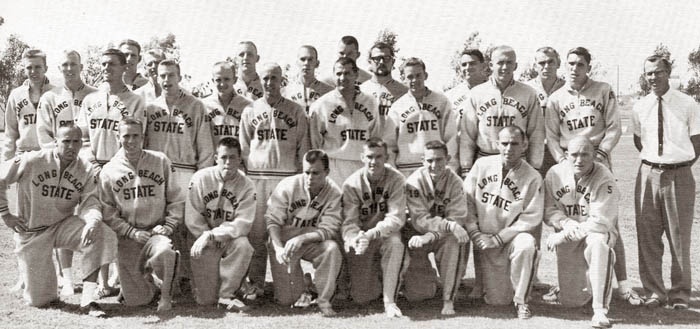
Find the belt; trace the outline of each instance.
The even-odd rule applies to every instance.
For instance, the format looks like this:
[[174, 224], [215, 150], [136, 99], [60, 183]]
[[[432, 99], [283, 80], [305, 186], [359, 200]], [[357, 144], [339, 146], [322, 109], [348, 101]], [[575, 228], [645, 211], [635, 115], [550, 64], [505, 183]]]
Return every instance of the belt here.
[[642, 160], [642, 163], [656, 169], [667, 170], [672, 170], [681, 168], [689, 166], [693, 164], [693, 161], [688, 161], [679, 163], [671, 164], [654, 163], [646, 160]]

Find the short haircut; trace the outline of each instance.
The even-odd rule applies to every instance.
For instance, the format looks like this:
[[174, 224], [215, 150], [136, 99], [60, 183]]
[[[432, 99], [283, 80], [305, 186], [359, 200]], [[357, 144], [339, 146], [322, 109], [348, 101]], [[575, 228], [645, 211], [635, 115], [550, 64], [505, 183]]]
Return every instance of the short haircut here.
[[336, 60], [335, 64], [340, 64], [341, 66], [350, 65], [351, 65], [353, 72], [357, 73], [359, 69], [356, 63], [353, 59], [347, 57], [343, 57]]
[[231, 69], [234, 74], [235, 77], [236, 73], [236, 68], [234, 64], [230, 62], [226, 61], [219, 61], [214, 64], [213, 67], [214, 68], [220, 67], [226, 69]]
[[117, 49], [113, 48], [109, 48], [102, 52], [101, 56], [115, 56], [118, 58], [121, 65], [125, 65], [126, 63], [126, 57], [124, 53]]
[[47, 64], [46, 59], [46, 55], [42, 50], [34, 48], [30, 48], [32, 49], [26, 49], [22, 54], [22, 59], [29, 59], [38, 58], [42, 59], [45, 67]]
[[137, 48], [137, 53], [140, 57], [141, 49], [141, 47], [139, 43], [136, 41], [132, 39], [125, 39], [119, 42], [118, 48], [120, 48], [125, 45], [129, 46], [133, 46]]
[[226, 137], [221, 139], [220, 139], [217, 144], [217, 149], [222, 146], [236, 150], [239, 156], [241, 155], [241, 146], [239, 140], [233, 137]]
[[385, 152], [388, 152], [388, 147], [386, 142], [384, 142], [381, 138], [377, 137], [372, 137], [366, 141], [364, 145], [364, 147], [368, 149], [371, 148], [383, 148]]
[[273, 70], [278, 70], [281, 76], [283, 73], [281, 66], [278, 63], [274, 62], [266, 62], [268, 63], [264, 63], [262, 66], [263, 69], [269, 68]]
[[546, 47], [542, 47], [536, 50], [536, 53], [541, 53], [545, 54], [549, 56], [554, 56], [559, 64], [561, 62], [559, 53], [554, 48], [549, 46], [544, 46]]
[[439, 140], [431, 140], [425, 144], [425, 150], [443, 150], [445, 155], [446, 155], [450, 154], [448, 152], [447, 145], [443, 142]]
[[313, 149], [311, 150], [310, 150], [305, 153], [303, 158], [307, 163], [312, 164], [317, 163], [315, 162], [321, 161], [325, 170], [330, 172], [329, 162], [329, 158], [327, 154], [327, 153], [322, 150], [318, 149]]
[[166, 56], [163, 50], [155, 48], [154, 49], [150, 49], [145, 52], [145, 54], [151, 55], [151, 56], [159, 58], [162, 60], [166, 59]]
[[318, 59], [318, 52], [316, 48], [314, 46], [310, 45], [304, 45], [300, 46], [300, 49], [303, 48], [307, 49], [313, 52], [315, 58]]
[[401, 65], [399, 69], [400, 72], [403, 76], [404, 70], [405, 68], [411, 66], [419, 66], [424, 70], [422, 71], [426, 72], [426, 68], [425, 63], [420, 59], [415, 57], [411, 57], [407, 59], [401, 64]]
[[247, 40], [245, 41], [243, 41], [239, 42], [239, 45], [247, 45], [252, 46], [255, 51], [256, 54], [258, 54], [258, 50], [257, 47], [254, 42]]
[[500, 45], [495, 47], [490, 51], [490, 58], [493, 58], [493, 54], [497, 52], [506, 53], [510, 53], [511, 51], [514, 55], [515, 54], [515, 50], [510, 46], [504, 45]]
[[512, 126], [507, 126], [500, 129], [498, 133], [499, 139], [500, 137], [500, 133], [503, 131], [507, 131], [511, 133], [516, 133], [520, 135], [521, 139], [523, 142], [527, 141], [527, 137], [523, 129], [520, 127], [516, 125], [510, 125]]
[[340, 41], [345, 45], [354, 45], [356, 49], [360, 50], [359, 49], [359, 45], [358, 41], [354, 36], [346, 35], [347, 36], [343, 36]]
[[139, 127], [140, 131], [142, 131], [143, 127], [143, 122], [135, 117], [133, 116], [124, 116], [119, 122], [119, 127], [124, 126], [130, 125], [134, 125]]
[[82, 130], [75, 122], [71, 121], [70, 121], [65, 124], [61, 126], [56, 130], [57, 134], [56, 135], [56, 139], [58, 139], [58, 132], [62, 130], [68, 130], [70, 131], [77, 130], [79, 134], [81, 139], [82, 139], [83, 133], [82, 135]]
[[79, 52], [75, 50], [71, 49], [69, 50], [65, 50], [63, 51], [63, 55], [66, 57], [72, 56], [76, 56], [77, 57], [79, 62], [81, 62], [81, 56]]
[[462, 51], [461, 56], [466, 55], [472, 56], [477, 58], [481, 64], [482, 63], [486, 60], [485, 59], [483, 53], [478, 49], [473, 48], [469, 48]]
[[376, 48], [377, 49], [385, 49], [389, 50], [390, 56], [394, 57], [395, 56], [393, 47], [390, 45], [388, 43], [379, 41], [380, 42], [375, 42], [369, 50], [370, 57], [371, 55], [371, 51]]
[[650, 56], [645, 59], [645, 63], [648, 62], [653, 63], [660, 62], [664, 64], [668, 72], [670, 73], [672, 69], [672, 65], [669, 59], [665, 56], [657, 54], [653, 54], [655, 55]]
[[567, 56], [567, 57], [572, 54], [574, 54], [583, 57], [585, 61], [589, 64], [591, 63], [591, 55], [587, 48], [581, 47], [575, 47], [568, 51]]
[[176, 68], [178, 72], [178, 74], [181, 74], [180, 66], [178, 62], [176, 60], [172, 59], [166, 59], [162, 61], [161, 61], [158, 66], [171, 66]]

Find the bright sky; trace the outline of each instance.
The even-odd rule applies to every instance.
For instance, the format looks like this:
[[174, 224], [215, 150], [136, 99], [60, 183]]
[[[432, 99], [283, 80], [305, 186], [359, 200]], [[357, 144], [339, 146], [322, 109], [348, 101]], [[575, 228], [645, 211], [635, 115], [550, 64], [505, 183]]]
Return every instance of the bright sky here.
[[563, 53], [576, 46], [587, 47], [608, 73], [605, 80], [615, 86], [617, 65], [620, 69], [620, 88], [623, 93], [636, 83], [644, 60], [660, 41], [668, 46], [676, 62], [674, 73], [687, 80], [687, 54], [700, 45], [700, 2], [692, 1], [599, 0], [577, 1], [529, 0], [525, 1], [441, 0], [425, 1], [401, 0], [365, 0], [335, 1], [307, 0], [285, 1], [255, 0], [251, 1], [113, 0], [86, 0], [56, 1], [25, 0], [0, 2], [0, 16], [4, 17], [6, 23], [0, 27], [0, 39], [5, 40], [10, 33], [19, 34], [25, 42], [45, 50], [49, 57], [49, 77], [60, 80], [56, 60], [63, 49], [74, 48], [83, 51], [89, 45], [104, 45], [129, 37], [145, 44], [152, 37], [173, 33], [181, 47], [181, 59], [183, 71], [193, 76], [194, 82], [209, 80], [211, 64], [233, 54], [235, 44], [242, 40], [253, 40], [257, 45], [263, 62], [294, 63], [297, 48], [304, 43], [318, 47], [321, 62], [320, 75], [327, 75], [336, 54], [336, 45], [341, 36], [348, 34], [358, 37], [362, 54], [358, 64], [366, 68], [367, 51], [381, 29], [388, 28], [398, 34], [399, 56], [423, 58], [429, 73], [428, 86], [437, 89], [451, 81], [450, 58], [472, 31], [478, 31], [485, 44], [507, 44], [516, 49], [520, 68], [530, 65], [536, 48], [548, 45]]

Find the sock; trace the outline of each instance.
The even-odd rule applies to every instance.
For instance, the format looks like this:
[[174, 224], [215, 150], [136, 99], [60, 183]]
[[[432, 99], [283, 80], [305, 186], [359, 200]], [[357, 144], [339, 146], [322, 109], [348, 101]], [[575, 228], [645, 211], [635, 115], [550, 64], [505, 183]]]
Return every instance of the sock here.
[[629, 289], [631, 288], [629, 284], [628, 280], [621, 280], [623, 281], [618, 281], [618, 287], [620, 290]]
[[62, 271], [63, 281], [64, 285], [68, 285], [72, 286], [73, 282], [72, 269], [69, 267], [65, 268], [63, 268]]
[[92, 282], [84, 281], [83, 283], [83, 287], [80, 305], [81, 307], [85, 307], [86, 306], [92, 302], [94, 302], [94, 295], [95, 291], [97, 288], [97, 284], [96, 282]]

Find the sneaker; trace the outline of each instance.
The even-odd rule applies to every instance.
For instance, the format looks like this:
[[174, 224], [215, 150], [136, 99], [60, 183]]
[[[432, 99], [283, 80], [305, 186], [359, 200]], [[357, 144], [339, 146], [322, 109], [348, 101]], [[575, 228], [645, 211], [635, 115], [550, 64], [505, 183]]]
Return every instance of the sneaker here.
[[240, 289], [244, 299], [249, 301], [253, 301], [257, 299], [258, 297], [262, 297], [264, 294], [264, 289], [254, 284], [245, 281]]
[[655, 297], [649, 297], [651, 298], [647, 298], [644, 302], [644, 306], [648, 307], [649, 308], [658, 308], [662, 306], [663, 306], [664, 303], [661, 302], [661, 300]]
[[249, 306], [248, 306], [243, 302], [240, 300], [236, 298], [219, 298], [218, 303], [218, 307], [222, 307], [229, 311], [234, 311], [243, 312], [249, 310]]
[[158, 313], [165, 312], [172, 310], [172, 300], [169, 298], [160, 298], [157, 305], [157, 311]]
[[680, 300], [674, 300], [671, 304], [671, 308], [675, 310], [687, 310], [689, 307], [688, 303], [684, 301]]
[[532, 317], [530, 309], [528, 305], [529, 304], [522, 304], [514, 303], [518, 319], [529, 319]]
[[630, 305], [637, 306], [644, 304], [644, 300], [638, 295], [636, 291], [630, 288], [620, 288], [617, 293], [618, 297], [623, 300], [627, 301]]
[[74, 288], [71, 282], [71, 284], [65, 284], [65, 282], [61, 289], [60, 294], [62, 296], [72, 296], [76, 293], [75, 292]]
[[107, 316], [106, 312], [95, 302], [91, 302], [91, 303], [85, 306], [82, 307], [81, 306], [79, 310], [81, 314], [88, 315], [92, 317], [99, 318], [106, 318]]
[[292, 308], [307, 308], [311, 305], [312, 299], [313, 299], [311, 294], [307, 292], [303, 292], [305, 293], [302, 293], [298, 300], [292, 305]]
[[98, 288], [95, 292], [95, 298], [98, 299], [106, 298], [114, 296], [116, 296], [120, 293], [120, 289], [118, 288], [111, 287], [107, 287], [101, 286], [103, 287], [98, 287]]
[[610, 328], [613, 326], [612, 325], [606, 315], [602, 312], [595, 312], [592, 318], [591, 323], [591, 327], [594, 328]]
[[385, 313], [387, 317], [392, 318], [396, 317], [398, 318], [403, 317], [403, 315], [401, 311], [396, 304], [397, 303], [386, 303], [385, 306]]
[[324, 317], [332, 317], [336, 315], [337, 313], [333, 310], [331, 305], [330, 304], [328, 305], [319, 305], [319, 308], [321, 312]]
[[542, 296], [543, 301], [551, 303], [555, 303], [558, 301], [560, 289], [558, 286], [552, 286], [547, 293]]

